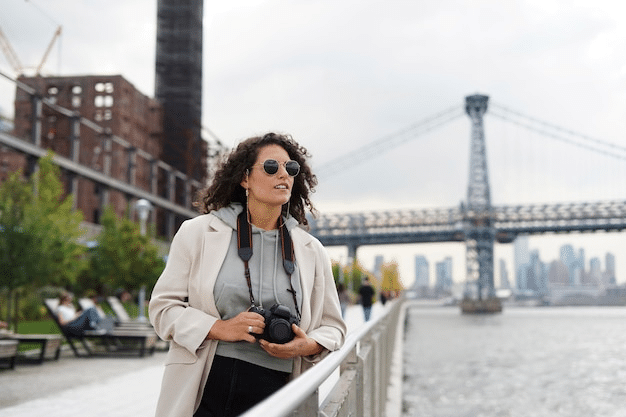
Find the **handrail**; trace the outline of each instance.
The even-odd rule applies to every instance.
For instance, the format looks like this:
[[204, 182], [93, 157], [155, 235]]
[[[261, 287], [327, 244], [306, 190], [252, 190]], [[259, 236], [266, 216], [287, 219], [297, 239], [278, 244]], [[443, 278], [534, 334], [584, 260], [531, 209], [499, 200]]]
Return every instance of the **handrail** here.
[[[364, 324], [347, 335], [344, 345], [338, 350], [331, 353], [320, 362], [277, 392], [245, 413], [240, 417], [257, 417], [264, 416], [283, 417], [297, 414], [299, 416], [316, 416], [320, 415], [319, 388], [337, 369], [341, 370], [339, 380], [332, 391], [320, 407], [330, 409], [321, 414], [329, 417], [342, 415], [381, 416], [386, 403], [386, 390], [389, 380], [391, 362], [403, 299], [399, 298], [390, 302], [383, 314]], [[378, 375], [378, 383], [369, 384], [369, 393], [363, 382], [364, 377], [376, 377], [375, 373], [370, 376], [365, 368], [382, 366], [384, 375]], [[364, 349], [365, 344], [374, 349]], [[370, 354], [373, 350], [377, 355]], [[346, 400], [352, 397], [352, 401]], [[382, 384], [386, 386], [376, 386]]]

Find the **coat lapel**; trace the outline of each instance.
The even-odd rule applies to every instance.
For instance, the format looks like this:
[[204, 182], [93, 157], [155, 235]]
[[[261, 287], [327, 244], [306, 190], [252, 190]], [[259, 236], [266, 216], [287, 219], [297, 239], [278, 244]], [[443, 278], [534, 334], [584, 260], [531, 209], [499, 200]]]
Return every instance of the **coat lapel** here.
[[[199, 294], [212, 294], [217, 277], [226, 256], [229, 248], [233, 230], [216, 217], [213, 217], [209, 223], [209, 230], [204, 233], [202, 253], [200, 266], [198, 270], [202, 272], [203, 276], [199, 277], [201, 290], [200, 288]], [[209, 313], [219, 317], [219, 313], [216, 307], [214, 297], [205, 297], [203, 301], [207, 303], [206, 307]]]

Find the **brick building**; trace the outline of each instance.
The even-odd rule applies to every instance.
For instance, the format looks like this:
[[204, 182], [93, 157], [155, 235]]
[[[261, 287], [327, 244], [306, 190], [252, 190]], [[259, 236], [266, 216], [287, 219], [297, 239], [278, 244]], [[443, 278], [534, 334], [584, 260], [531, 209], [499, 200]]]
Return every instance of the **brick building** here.
[[[129, 143], [130, 147], [106, 139], [110, 136], [100, 134], [85, 126], [80, 126], [77, 157], [79, 163], [108, 174], [113, 178], [129, 183], [147, 191], [151, 191], [151, 160], [141, 157], [134, 148], [142, 150], [159, 160], [162, 155], [163, 121], [163, 108], [156, 99], [145, 96], [120, 75], [104, 76], [81, 76], [45, 77], [20, 77], [19, 81], [32, 87], [43, 97], [50, 99], [56, 104], [70, 110], [106, 129], [108, 133], [122, 138]], [[83, 213], [85, 221], [99, 223], [104, 205], [111, 205], [119, 216], [127, 214], [128, 198], [120, 192], [107, 189], [85, 178], [71, 178], [67, 173], [63, 173], [63, 180], [67, 190], [71, 190], [71, 182], [76, 181], [76, 205]], [[40, 146], [53, 150], [57, 154], [73, 159], [71, 119], [44, 104]], [[15, 105], [14, 135], [30, 141], [33, 127], [32, 117], [33, 111], [30, 95], [17, 87]], [[27, 170], [26, 157], [14, 153], [11, 166], [17, 161]]]

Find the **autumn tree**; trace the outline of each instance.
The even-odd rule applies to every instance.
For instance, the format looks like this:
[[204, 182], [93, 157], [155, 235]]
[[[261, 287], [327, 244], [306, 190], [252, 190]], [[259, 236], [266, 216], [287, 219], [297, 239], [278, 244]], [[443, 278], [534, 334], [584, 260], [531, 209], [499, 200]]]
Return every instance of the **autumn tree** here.
[[381, 267], [381, 275], [382, 279], [381, 286], [381, 291], [394, 292], [398, 292], [402, 290], [403, 286], [401, 282], [400, 277], [398, 265], [396, 262], [390, 262], [384, 263]]

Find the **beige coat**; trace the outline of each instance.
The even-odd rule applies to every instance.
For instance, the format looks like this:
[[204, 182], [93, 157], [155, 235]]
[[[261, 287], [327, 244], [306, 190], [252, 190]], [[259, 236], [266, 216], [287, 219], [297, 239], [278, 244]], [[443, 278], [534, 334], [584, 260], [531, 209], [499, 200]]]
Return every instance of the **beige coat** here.
[[[159, 336], [172, 342], [168, 354], [156, 413], [156, 417], [191, 417], [199, 405], [217, 346], [217, 341], [205, 341], [206, 337], [213, 324], [220, 318], [212, 295], [214, 284], [228, 249], [233, 230], [212, 214], [206, 214], [184, 222], [173, 239], [166, 267], [155, 285], [149, 305], [150, 320]], [[291, 233], [296, 261], [299, 266], [302, 293], [301, 328], [327, 350], [315, 357], [295, 358], [292, 377], [296, 377], [330, 351], [340, 348], [345, 338], [346, 328], [342, 318], [328, 255], [319, 241], [300, 228], [294, 228]]]

